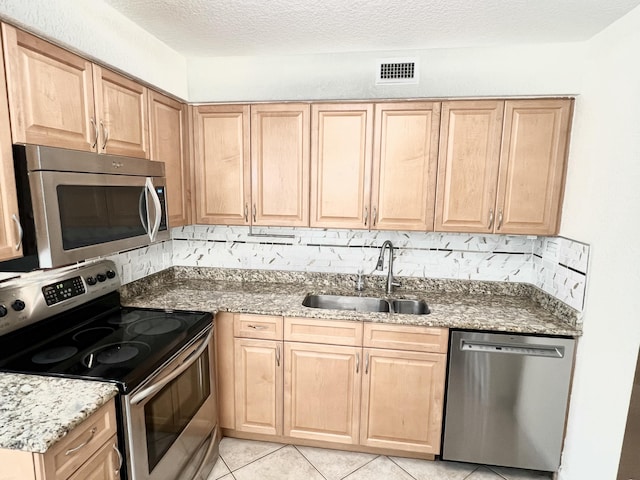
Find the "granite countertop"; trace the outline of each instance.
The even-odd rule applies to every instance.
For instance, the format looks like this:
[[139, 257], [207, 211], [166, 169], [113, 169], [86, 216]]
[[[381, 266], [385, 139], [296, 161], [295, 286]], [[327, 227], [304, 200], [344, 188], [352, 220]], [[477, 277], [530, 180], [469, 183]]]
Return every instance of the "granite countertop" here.
[[414, 284], [393, 293], [394, 298], [424, 299], [432, 312], [427, 315], [359, 312], [311, 308], [301, 305], [306, 294], [341, 294], [384, 297], [384, 290], [377, 285], [357, 294], [348, 282], [328, 281], [297, 283], [280, 283], [259, 278], [238, 280], [237, 276], [203, 278], [202, 272], [175, 269], [175, 271], [147, 278], [145, 282], [123, 288], [123, 305], [141, 307], [259, 314], [298, 317], [337, 319], [352, 321], [364, 321], [507, 332], [570, 336], [578, 336], [582, 333], [577, 321], [577, 312], [563, 305], [558, 305], [529, 285], [519, 284], [487, 285], [492, 282], [478, 283], [472, 289], [467, 285], [463, 288], [438, 288], [427, 290], [417, 290], [419, 285]]
[[8, 373], [0, 373], [0, 448], [42, 453], [46, 452], [49, 448], [116, 395], [118, 390], [115, 384], [83, 380]]

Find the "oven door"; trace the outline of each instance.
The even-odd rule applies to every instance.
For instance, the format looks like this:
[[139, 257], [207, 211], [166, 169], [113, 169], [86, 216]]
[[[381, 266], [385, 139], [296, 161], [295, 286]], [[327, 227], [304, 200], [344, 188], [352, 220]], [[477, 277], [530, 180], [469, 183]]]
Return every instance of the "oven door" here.
[[124, 250], [147, 245], [152, 242], [169, 239], [166, 218], [165, 183], [162, 177], [155, 178], [139, 176], [47, 171], [34, 171], [29, 174], [35, 232], [40, 267], [55, 267], [94, 257], [111, 254]]
[[129, 394], [122, 397], [124, 415], [127, 472], [129, 480], [151, 480], [206, 479], [218, 456], [217, 412], [214, 373], [214, 336], [212, 327], [208, 327], [150, 378]]

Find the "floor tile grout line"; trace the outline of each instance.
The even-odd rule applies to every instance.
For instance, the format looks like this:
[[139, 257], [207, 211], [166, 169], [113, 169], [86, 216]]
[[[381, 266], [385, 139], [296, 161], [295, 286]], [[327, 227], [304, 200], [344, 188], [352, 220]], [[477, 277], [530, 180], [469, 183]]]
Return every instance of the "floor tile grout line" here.
[[317, 471], [321, 477], [325, 480], [328, 480], [316, 466], [304, 455], [304, 453], [299, 450], [297, 445], [292, 445], [297, 452], [303, 457], [305, 461], [311, 465], [313, 469]]
[[412, 479], [417, 480], [412, 474], [405, 469], [392, 458], [393, 457], [387, 456], [387, 458], [399, 468], [410, 476]]
[[[255, 462], [264, 458], [278, 451], [287, 446], [288, 445], [280, 445], [280, 447], [272, 451], [253, 460], [239, 467], [234, 470], [229, 469], [231, 473], [235, 472], [251, 464], [255, 463]], [[229, 468], [228, 466], [227, 464], [227, 468]]]
[[343, 480], [352, 475], [363, 468], [368, 465], [375, 460], [380, 457], [382, 456], [380, 455], [373, 454], [376, 456], [370, 460], [351, 472], [341, 478], [340, 480]]
[[[228, 465], [222, 456], [222, 455], [219, 454], [219, 460], [224, 464], [227, 469], [229, 473], [233, 473], [232, 472]], [[226, 474], [221, 477], [218, 478], [222, 478], [228, 474]]]

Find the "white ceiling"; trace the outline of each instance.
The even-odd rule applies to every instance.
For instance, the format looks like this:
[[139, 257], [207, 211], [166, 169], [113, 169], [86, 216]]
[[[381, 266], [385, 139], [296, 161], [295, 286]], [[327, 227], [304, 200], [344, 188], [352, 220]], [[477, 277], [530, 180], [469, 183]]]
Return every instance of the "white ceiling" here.
[[640, 4], [640, 0], [103, 0], [134, 22], [185, 56], [273, 55], [385, 50], [395, 50], [582, 41], [588, 39]]

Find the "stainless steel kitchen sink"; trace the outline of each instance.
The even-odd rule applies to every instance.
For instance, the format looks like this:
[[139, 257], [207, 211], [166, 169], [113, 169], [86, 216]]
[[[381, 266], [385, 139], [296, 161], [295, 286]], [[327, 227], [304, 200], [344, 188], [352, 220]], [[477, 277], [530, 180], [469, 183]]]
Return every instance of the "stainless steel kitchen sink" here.
[[422, 300], [398, 299], [392, 299], [391, 302], [392, 311], [395, 313], [408, 314], [425, 315], [430, 313], [430, 310], [426, 302]]
[[361, 312], [384, 312], [408, 314], [423, 315], [431, 313], [427, 304], [422, 300], [396, 299], [388, 299], [372, 297], [366, 297], [343, 295], [321, 295], [307, 294], [303, 300], [302, 305], [311, 308], [327, 309], [346, 310]]
[[309, 294], [304, 299], [302, 303], [306, 307], [325, 309], [349, 310], [361, 312], [390, 312], [390, 305], [385, 299], [370, 297], [347, 296], [335, 295], [313, 295]]

